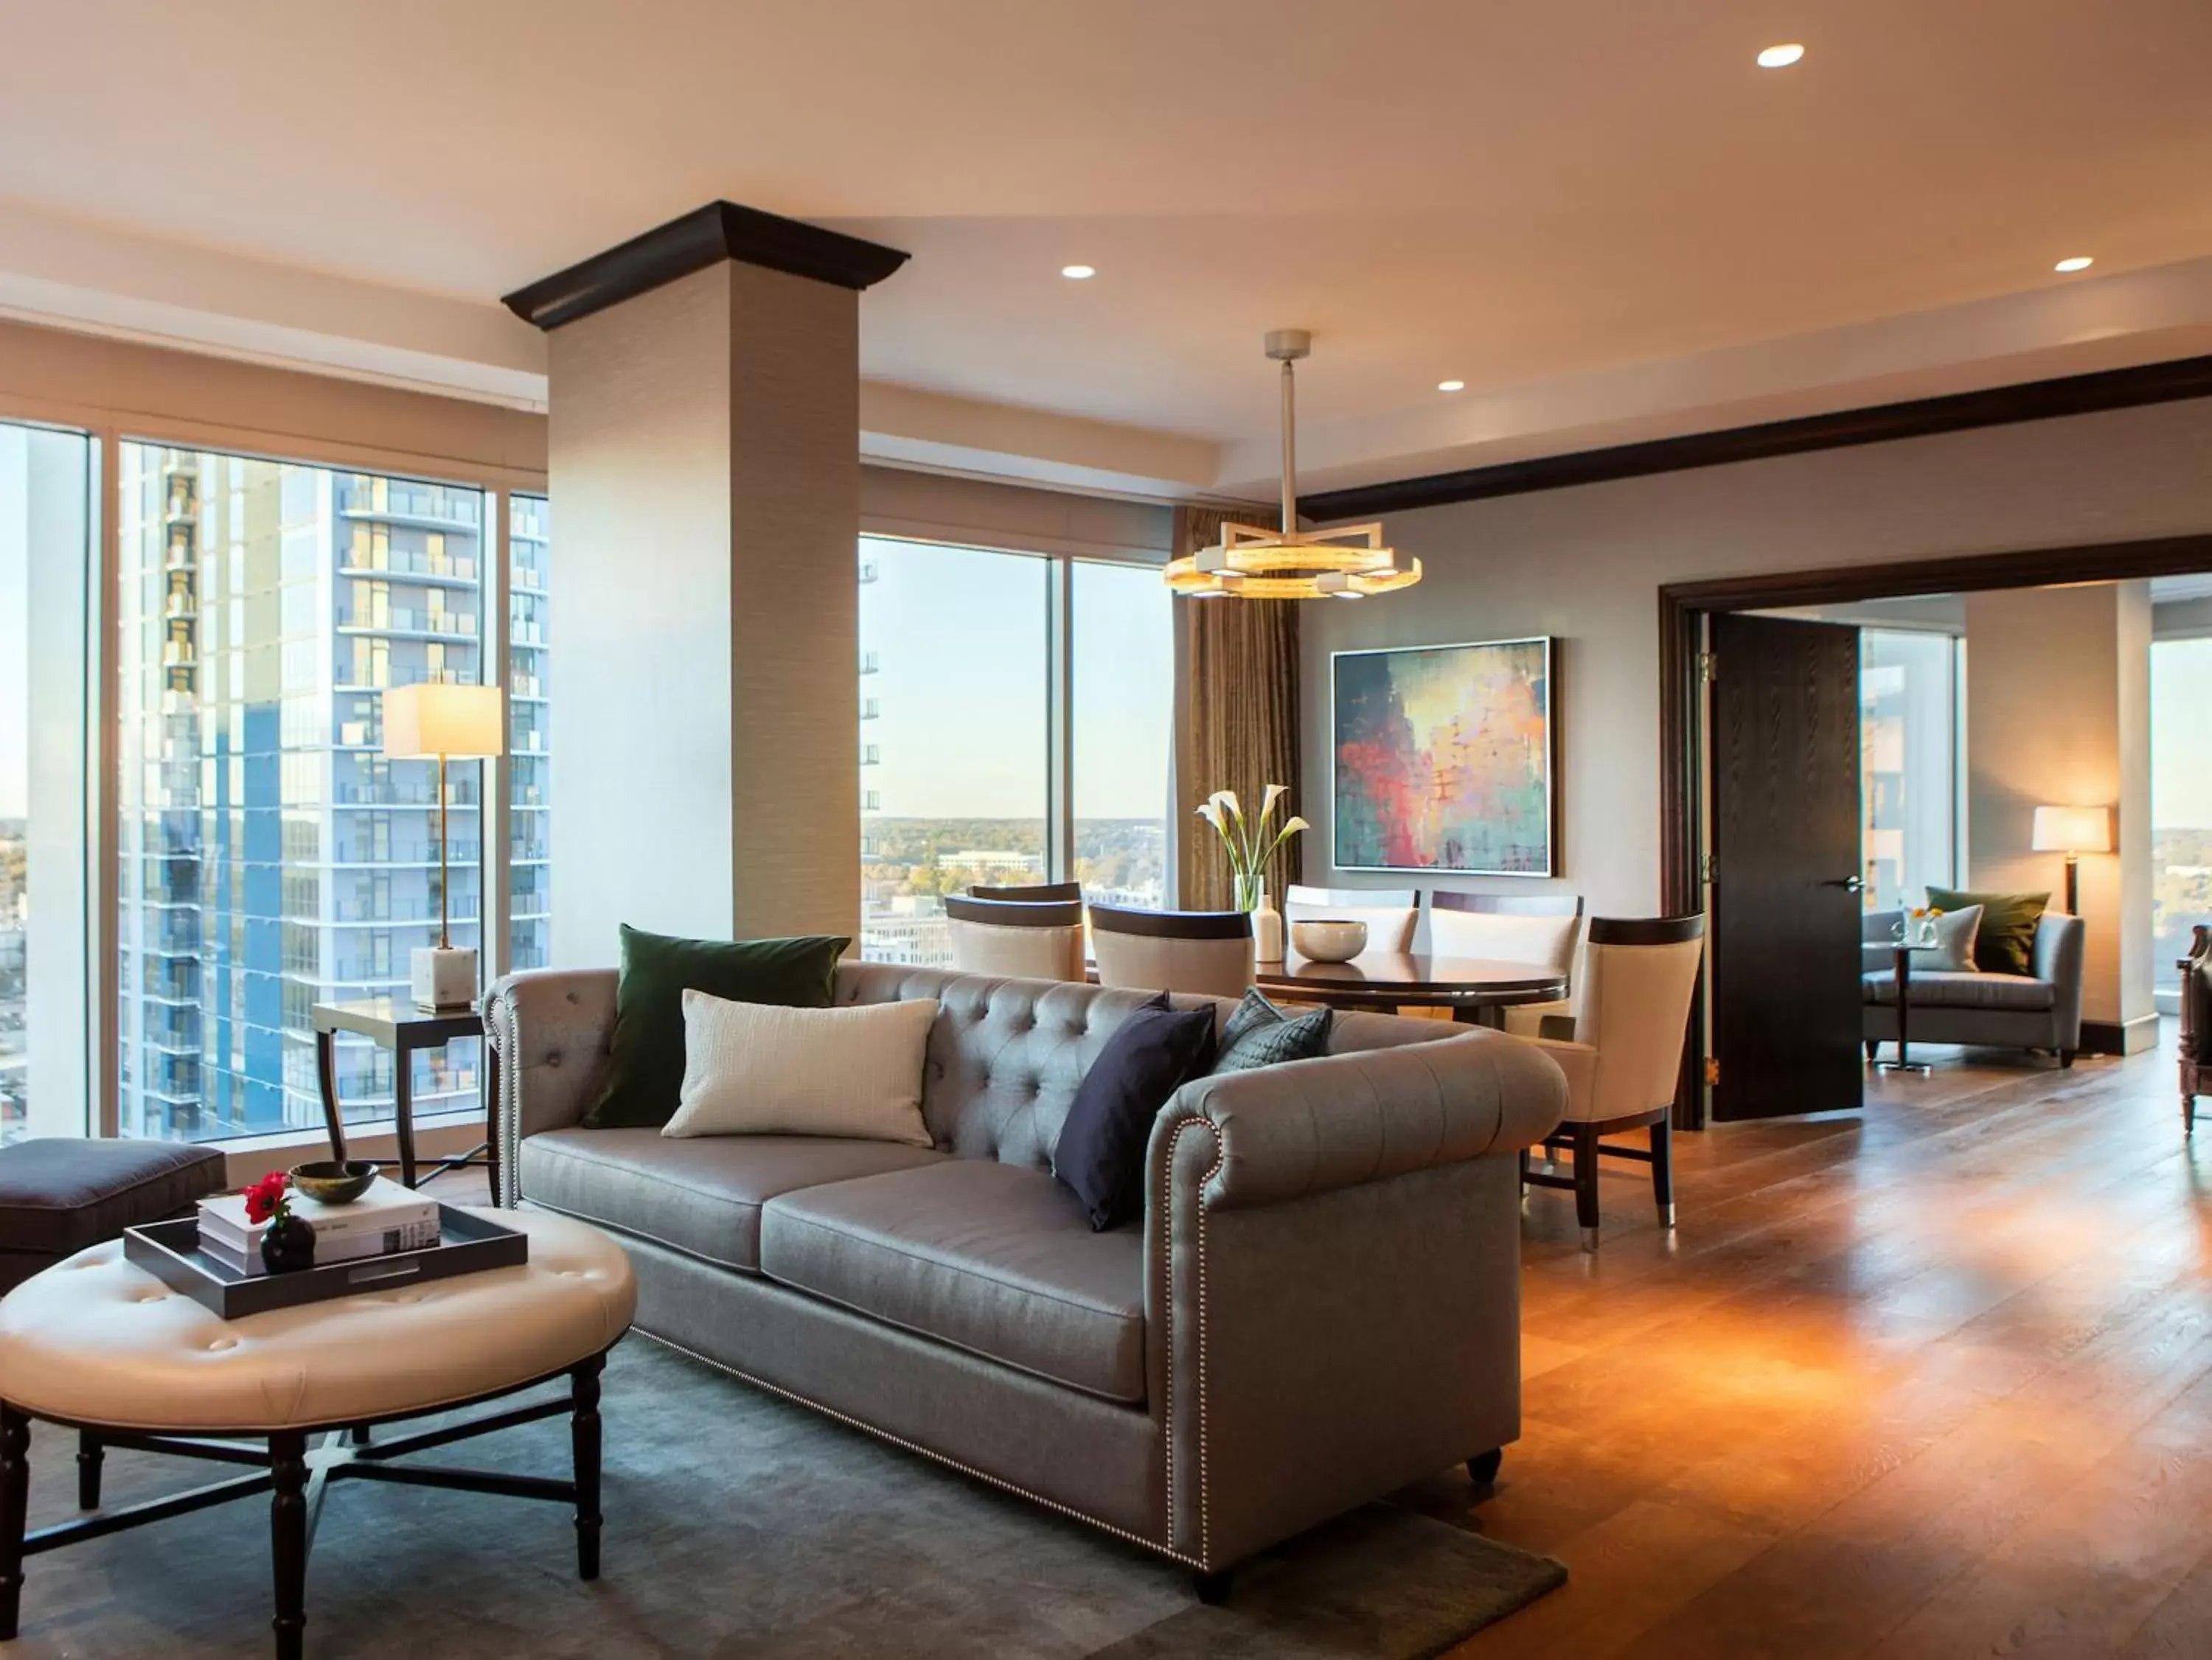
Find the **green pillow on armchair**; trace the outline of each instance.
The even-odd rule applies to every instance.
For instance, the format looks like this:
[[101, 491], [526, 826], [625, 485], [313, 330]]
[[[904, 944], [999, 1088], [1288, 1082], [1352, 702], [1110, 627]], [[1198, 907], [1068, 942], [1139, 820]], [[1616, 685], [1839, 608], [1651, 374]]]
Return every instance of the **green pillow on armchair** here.
[[2051, 894], [1984, 893], [1930, 887], [1926, 890], [1929, 907], [1948, 912], [1978, 906], [1984, 912], [1974, 944], [1974, 965], [1979, 972], [2027, 976], [2033, 973], [2034, 946], [2039, 922], [2050, 902]]

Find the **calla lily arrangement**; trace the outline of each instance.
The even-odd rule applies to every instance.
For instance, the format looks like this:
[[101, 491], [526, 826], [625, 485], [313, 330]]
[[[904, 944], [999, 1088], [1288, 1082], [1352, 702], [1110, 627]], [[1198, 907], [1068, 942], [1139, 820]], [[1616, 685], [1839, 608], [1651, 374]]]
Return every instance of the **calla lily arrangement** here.
[[1259, 812], [1248, 821], [1234, 791], [1217, 791], [1194, 810], [1218, 833], [1227, 852], [1233, 874], [1237, 909], [1256, 909], [1261, 898], [1263, 873], [1276, 852], [1292, 837], [1311, 827], [1302, 816], [1293, 815], [1270, 830], [1271, 820], [1288, 786], [1268, 784]]

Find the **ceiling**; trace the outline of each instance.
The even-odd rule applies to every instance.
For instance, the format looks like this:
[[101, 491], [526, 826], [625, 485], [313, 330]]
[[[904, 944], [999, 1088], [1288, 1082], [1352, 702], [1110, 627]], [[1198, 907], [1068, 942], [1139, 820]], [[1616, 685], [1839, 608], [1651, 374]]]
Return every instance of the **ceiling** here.
[[[912, 263], [862, 301], [864, 376], [949, 399], [1095, 422], [1102, 457], [1115, 428], [1192, 441], [1169, 485], [1237, 491], [1271, 473], [1276, 394], [1261, 333], [1299, 325], [1316, 335], [1300, 391], [1315, 482], [1344, 483], [2212, 348], [2212, 5], [2196, 0], [1718, 0], [1520, 4], [1438, 0], [1126, 0], [1079, 10], [1023, 0], [110, 0], [70, 6], [0, 0], [0, 309], [66, 323], [223, 340], [253, 324], [322, 339], [411, 355], [405, 374], [526, 401], [543, 345], [494, 307], [498, 294], [720, 196], [908, 248]], [[1758, 48], [1794, 39], [1809, 49], [1794, 69], [1757, 69]], [[2096, 257], [2082, 276], [2051, 270], [2075, 252]], [[1088, 283], [1056, 275], [1072, 260], [1099, 268]]]

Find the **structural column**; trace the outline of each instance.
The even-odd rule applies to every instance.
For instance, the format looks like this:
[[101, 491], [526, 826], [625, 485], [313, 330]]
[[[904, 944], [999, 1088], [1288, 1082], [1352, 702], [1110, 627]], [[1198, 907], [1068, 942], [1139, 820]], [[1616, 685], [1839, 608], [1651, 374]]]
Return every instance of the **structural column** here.
[[711, 938], [857, 930], [860, 918], [856, 557], [859, 485], [858, 294], [904, 262], [896, 250], [719, 202], [507, 297], [510, 309], [550, 333], [549, 470], [561, 762], [551, 779], [552, 960], [563, 966], [613, 962], [619, 924]]

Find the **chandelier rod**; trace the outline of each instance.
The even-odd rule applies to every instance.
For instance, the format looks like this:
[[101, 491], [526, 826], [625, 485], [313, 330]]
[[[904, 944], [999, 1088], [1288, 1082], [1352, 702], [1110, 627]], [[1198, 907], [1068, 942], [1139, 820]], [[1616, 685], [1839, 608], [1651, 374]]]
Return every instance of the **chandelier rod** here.
[[1285, 355], [1281, 365], [1282, 413], [1281, 530], [1286, 535], [1297, 530], [1294, 442], [1295, 427], [1294, 361]]

